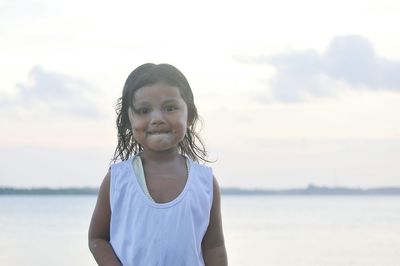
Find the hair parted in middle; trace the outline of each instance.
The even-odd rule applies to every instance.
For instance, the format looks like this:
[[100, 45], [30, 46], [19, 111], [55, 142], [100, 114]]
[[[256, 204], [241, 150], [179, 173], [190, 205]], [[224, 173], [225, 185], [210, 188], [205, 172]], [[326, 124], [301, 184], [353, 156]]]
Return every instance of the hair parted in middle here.
[[116, 108], [117, 118], [116, 122], [118, 133], [118, 141], [112, 161], [123, 160], [127, 160], [132, 154], [136, 154], [143, 151], [143, 147], [134, 139], [128, 113], [129, 108], [133, 106], [133, 97], [136, 91], [144, 86], [153, 85], [159, 82], [162, 82], [170, 86], [174, 86], [178, 88], [182, 98], [186, 104], [188, 109], [188, 118], [189, 122], [184, 138], [179, 144], [179, 152], [195, 161], [210, 162], [206, 159], [207, 153], [205, 147], [199, 135], [196, 131], [196, 126], [199, 119], [196, 106], [195, 107], [193, 94], [190, 86], [185, 76], [175, 67], [169, 64], [160, 64], [146, 63], [133, 70], [128, 77], [123, 88], [122, 96], [118, 98]]

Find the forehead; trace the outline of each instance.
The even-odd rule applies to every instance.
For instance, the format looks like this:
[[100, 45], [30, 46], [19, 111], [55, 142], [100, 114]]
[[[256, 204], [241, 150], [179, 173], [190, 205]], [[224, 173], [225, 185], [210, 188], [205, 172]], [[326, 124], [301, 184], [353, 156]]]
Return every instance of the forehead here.
[[181, 95], [180, 90], [177, 86], [172, 86], [162, 82], [159, 82], [154, 84], [144, 86], [137, 89], [133, 95], [132, 101], [133, 103], [146, 102], [158, 101], [175, 100], [183, 100]]

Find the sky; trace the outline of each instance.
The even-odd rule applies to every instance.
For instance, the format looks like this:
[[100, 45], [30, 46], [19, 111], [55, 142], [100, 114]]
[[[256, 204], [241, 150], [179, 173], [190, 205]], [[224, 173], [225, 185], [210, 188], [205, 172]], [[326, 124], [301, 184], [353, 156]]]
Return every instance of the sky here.
[[0, 0], [0, 186], [31, 187], [98, 187], [107, 171], [116, 146], [115, 103], [130, 72], [142, 63], [169, 63], [179, 68], [189, 80], [202, 121], [201, 135], [208, 149], [214, 173], [222, 187], [259, 188], [298, 188], [311, 184], [323, 186], [372, 187], [400, 186], [400, 27], [400, 2], [396, 0], [277, 1], [100, 1]]

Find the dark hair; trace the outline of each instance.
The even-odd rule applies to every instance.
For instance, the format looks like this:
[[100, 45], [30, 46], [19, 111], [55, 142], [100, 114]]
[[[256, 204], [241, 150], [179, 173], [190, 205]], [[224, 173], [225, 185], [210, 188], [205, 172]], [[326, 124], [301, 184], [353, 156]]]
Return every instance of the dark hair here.
[[179, 144], [179, 152], [195, 161], [209, 162], [206, 158], [207, 154], [205, 147], [197, 132], [195, 131], [197, 123], [199, 119], [191, 88], [185, 76], [174, 66], [167, 64], [157, 64], [148, 63], [140, 66], [131, 72], [127, 79], [123, 88], [122, 96], [117, 100], [116, 109], [117, 116], [116, 123], [118, 131], [118, 143], [116, 147], [112, 161], [116, 161], [119, 159], [123, 161], [128, 159], [131, 155], [141, 152], [143, 148], [133, 137], [131, 125], [129, 120], [128, 109], [133, 105], [132, 100], [135, 92], [143, 86], [152, 85], [159, 82], [164, 82], [169, 85], [178, 87], [181, 95], [187, 106], [188, 110], [188, 116], [192, 122], [188, 126], [184, 138]]

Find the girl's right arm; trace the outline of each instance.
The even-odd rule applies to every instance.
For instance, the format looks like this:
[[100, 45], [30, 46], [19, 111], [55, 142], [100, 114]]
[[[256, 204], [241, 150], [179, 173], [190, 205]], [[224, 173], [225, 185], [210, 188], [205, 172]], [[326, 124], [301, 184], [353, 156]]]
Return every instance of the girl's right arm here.
[[108, 172], [102, 183], [100, 187], [97, 201], [96, 205], [91, 221], [89, 229], [88, 237], [89, 243], [89, 248], [98, 264], [99, 265], [103, 265], [112, 266], [116, 265], [120, 266], [121, 264], [116, 255], [110, 243], [109, 244], [110, 236], [110, 225], [111, 213], [109, 197], [110, 179], [110, 172]]

